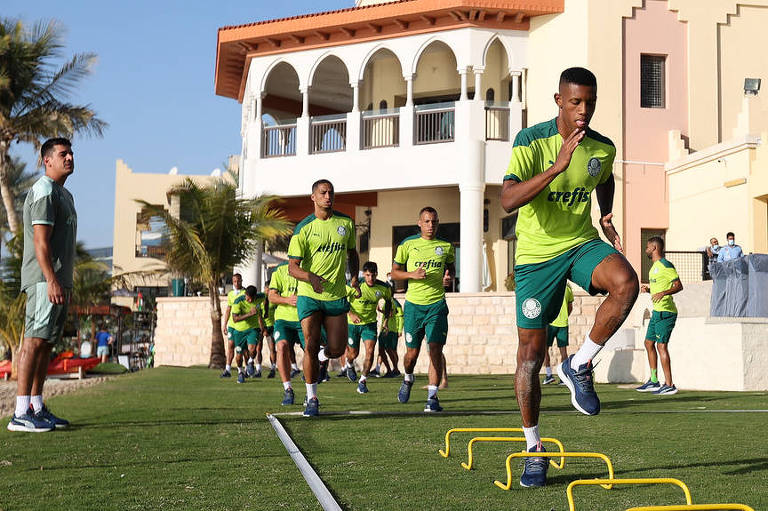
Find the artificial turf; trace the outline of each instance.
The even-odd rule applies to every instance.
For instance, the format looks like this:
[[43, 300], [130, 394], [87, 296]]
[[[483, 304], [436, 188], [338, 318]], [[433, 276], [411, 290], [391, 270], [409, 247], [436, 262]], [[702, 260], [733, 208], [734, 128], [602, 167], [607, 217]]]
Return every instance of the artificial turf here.
[[[73, 422], [71, 429], [41, 434], [10, 433], [5, 428], [9, 418], [0, 420], [0, 510], [33, 509], [131, 510], [136, 509], [321, 509], [264, 414], [300, 411], [304, 390], [301, 380], [295, 378], [296, 406], [281, 408], [282, 388], [278, 379], [251, 379], [241, 386], [208, 369], [163, 367], [120, 376], [102, 384], [48, 400], [49, 408]], [[563, 470], [550, 469], [547, 487], [527, 490], [516, 484], [522, 467], [513, 463], [513, 489], [504, 492], [492, 484], [495, 479], [506, 481], [504, 462], [507, 453], [522, 450], [523, 444], [482, 444], [475, 447], [475, 469], [467, 472], [458, 464], [466, 459], [467, 434], [455, 434], [449, 459], [439, 456], [447, 429], [454, 427], [519, 427], [511, 376], [451, 376], [449, 389], [440, 392], [443, 414], [421, 414], [425, 399], [424, 378], [419, 376], [409, 404], [397, 403], [398, 379], [369, 379], [370, 394], [358, 395], [350, 381], [335, 378], [319, 387], [321, 411], [330, 414], [312, 420], [290, 415], [277, 416], [344, 509], [537, 510], [568, 510], [565, 489], [570, 480], [606, 476], [605, 465], [599, 460], [568, 459]], [[768, 392], [688, 392], [659, 397], [612, 385], [597, 385], [604, 409], [597, 417], [586, 417], [573, 410], [565, 387], [543, 386], [541, 435], [560, 439], [568, 451], [598, 451], [611, 457], [618, 478], [673, 477], [688, 483], [694, 503], [737, 502], [768, 510], [768, 451], [768, 414], [751, 410], [768, 410]], [[634, 506], [684, 503], [682, 491], [674, 486], [617, 486], [609, 492], [598, 487], [579, 487], [575, 491], [576, 510], [622, 510]], [[414, 412], [402, 415], [334, 415], [329, 413], [349, 411]]]

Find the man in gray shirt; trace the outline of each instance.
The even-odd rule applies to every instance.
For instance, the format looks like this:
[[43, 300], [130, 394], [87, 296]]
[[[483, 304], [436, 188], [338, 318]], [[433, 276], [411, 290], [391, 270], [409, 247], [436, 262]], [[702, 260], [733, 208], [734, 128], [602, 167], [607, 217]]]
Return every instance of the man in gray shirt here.
[[64, 187], [67, 177], [74, 172], [74, 159], [70, 141], [62, 137], [46, 140], [41, 149], [41, 155], [46, 172], [33, 186], [26, 198], [23, 209], [24, 247], [21, 276], [21, 289], [27, 296], [24, 342], [19, 356], [17, 398], [15, 414], [7, 426], [9, 431], [42, 432], [68, 427], [68, 421], [55, 416], [43, 405], [42, 394], [52, 347], [61, 338], [73, 287], [73, 271], [75, 255], [77, 220], [73, 197]]

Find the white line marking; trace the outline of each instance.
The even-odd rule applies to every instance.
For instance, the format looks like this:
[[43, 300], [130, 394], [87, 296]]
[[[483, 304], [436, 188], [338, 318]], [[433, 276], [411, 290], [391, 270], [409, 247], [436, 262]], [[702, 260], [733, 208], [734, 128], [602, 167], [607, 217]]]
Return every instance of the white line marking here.
[[[433, 417], [446, 416], [494, 415], [519, 414], [519, 410], [501, 411], [466, 411], [444, 412], [428, 414], [424, 412], [418, 411], [409, 412], [405, 411], [400, 412], [396, 411], [369, 411], [361, 410], [359, 411], [340, 411], [330, 412], [326, 411], [322, 413], [322, 417], [333, 416], [351, 416], [355, 415], [384, 416], [429, 416]], [[731, 410], [723, 409], [692, 409], [670, 410], [656, 410], [636, 409], [638, 410], [618, 411], [601, 411], [601, 415], [625, 415], [640, 413], [677, 414], [720, 413], [768, 413], [768, 409], [735, 409]], [[283, 412], [279, 413], [269, 414], [275, 417], [287, 417], [302, 416], [302, 412]], [[576, 411], [550, 411], [542, 410], [542, 414], [555, 415], [570, 415]]]
[[312, 490], [322, 507], [324, 511], [341, 511], [341, 508], [328, 489], [300, 451], [280, 422], [274, 414], [268, 414], [267, 417], [286, 449]]

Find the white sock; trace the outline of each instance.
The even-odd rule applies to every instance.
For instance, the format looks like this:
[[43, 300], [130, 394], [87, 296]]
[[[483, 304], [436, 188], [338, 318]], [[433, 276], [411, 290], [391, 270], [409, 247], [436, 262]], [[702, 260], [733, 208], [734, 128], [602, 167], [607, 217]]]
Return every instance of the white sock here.
[[547, 377], [551, 377], [553, 373], [552, 374], [552, 370], [551, 366], [547, 366], [545, 369]]
[[260, 372], [262, 368], [261, 364], [256, 364], [255, 368], [256, 372]]
[[20, 417], [28, 412], [28, 409], [30, 405], [31, 396], [26, 395], [24, 396], [17, 396], [16, 403], [15, 416]]
[[226, 371], [229, 372], [231, 371], [231, 365], [229, 364], [227, 364], [225, 368]]
[[289, 381], [285, 381], [287, 382], [283, 382], [284, 391], [285, 390], [292, 389], [291, 382]]
[[428, 399], [432, 399], [437, 397], [438, 390], [438, 386], [434, 385], [428, 385]]
[[329, 358], [326, 354], [325, 351], [324, 347], [323, 349], [320, 350], [318, 354], [318, 358], [319, 362], [324, 362], [330, 359]]
[[36, 412], [40, 411], [43, 407], [43, 402], [42, 395], [32, 395], [30, 401], [34, 411]]
[[296, 363], [292, 363], [291, 365], [291, 369], [294, 370], [298, 370], [298, 367]]
[[573, 357], [571, 360], [571, 369], [577, 370], [582, 365], [593, 359], [601, 350], [603, 346], [596, 344], [587, 336], [584, 343]]
[[405, 373], [404, 377], [404, 381], [413, 383], [412, 382], [414, 381], [414, 376], [411, 372], [411, 374]]
[[307, 400], [318, 397], [317, 396], [317, 384], [311, 384], [307, 383], [306, 385], [307, 393]]
[[344, 367], [345, 369], [348, 368], [352, 368], [353, 366], [353, 365], [348, 359], [347, 362], [346, 362]]
[[359, 382], [363, 383], [367, 381], [367, 377], [364, 375], [362, 375], [361, 377], [360, 375]]
[[237, 368], [237, 369], [239, 375], [242, 371], [242, 369], [239, 365]]
[[251, 364], [255, 361], [254, 360], [251, 356], [248, 361], [249, 364]]
[[538, 425], [529, 428], [523, 427], [523, 432], [526, 439], [527, 449], [530, 453], [537, 446], [540, 441], [540, 437], [538, 429]]

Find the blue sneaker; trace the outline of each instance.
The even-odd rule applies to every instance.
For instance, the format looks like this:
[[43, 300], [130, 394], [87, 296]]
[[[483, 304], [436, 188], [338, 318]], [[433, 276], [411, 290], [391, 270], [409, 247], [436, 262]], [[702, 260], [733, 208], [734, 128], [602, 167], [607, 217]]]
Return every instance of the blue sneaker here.
[[245, 373], [241, 371], [242, 372], [239, 372], [237, 379], [237, 383], [240, 384], [246, 383], [245, 382]]
[[353, 366], [347, 368], [347, 372], [346, 374], [349, 380], [353, 383], [357, 381], [357, 374], [355, 369], [353, 364]]
[[35, 418], [46, 421], [53, 425], [55, 429], [64, 429], [68, 427], [70, 423], [66, 420], [58, 417], [51, 413], [49, 409], [44, 405], [42, 409], [34, 414], [33, 409], [31, 405], [28, 413], [33, 414]]
[[342, 368], [336, 376], [338, 378], [342, 378], [347, 377], [347, 373], [346, 368]]
[[374, 368], [369, 371], [369, 376], [373, 376], [377, 378], [380, 378], [381, 376], [380, 372], [376, 369]]
[[655, 395], [672, 395], [677, 393], [678, 389], [673, 385], [671, 386], [664, 384], [657, 390], [652, 393]]
[[555, 379], [553, 375], [546, 375], [542, 383], [543, 385], [547, 385], [555, 383]]
[[641, 392], [653, 392], [661, 388], [661, 384], [658, 381], [654, 383], [650, 380], [640, 386], [635, 388], [636, 391]]
[[444, 409], [440, 405], [436, 395], [435, 397], [428, 399], [425, 406], [424, 411], [429, 413], [434, 412], [440, 412]]
[[[520, 480], [520, 485], [524, 487], [542, 487], [546, 485], [546, 477], [549, 464], [547, 458], [543, 457], [526, 457], [524, 463], [524, 470]], [[528, 452], [547, 452], [540, 442], [534, 449]]]
[[269, 374], [268, 372], [267, 378], [270, 379], [275, 378], [276, 373], [276, 369], [275, 368], [271, 368]]
[[400, 403], [406, 403], [409, 401], [412, 385], [413, 387], [413, 382], [409, 382], [404, 380], [403, 381], [400, 388], [398, 394], [398, 399]]
[[282, 406], [294, 405], [294, 393], [292, 388], [287, 388], [284, 393], [284, 397], [281, 403]]
[[246, 376], [249, 377], [253, 377], [255, 374], [255, 367], [253, 363], [254, 362], [248, 362], [247, 366], [246, 367]]
[[257, 371], [251, 375], [249, 375], [255, 378], [261, 378], [262, 374], [262, 371], [260, 370], [258, 371]]
[[593, 386], [593, 374], [591, 360], [574, 371], [571, 367], [571, 362], [573, 354], [564, 361], [557, 368], [560, 379], [564, 382], [571, 392], [571, 401], [573, 406], [582, 413], [588, 415], [597, 415], [600, 411], [600, 402]]
[[321, 362], [319, 366], [319, 374], [318, 378], [317, 383], [322, 383], [330, 380], [330, 378], [328, 374], [328, 361], [324, 361], [326, 362]]
[[364, 394], [369, 392], [365, 381], [361, 381], [358, 383], [357, 392], [360, 394]]
[[304, 411], [302, 415], [305, 417], [315, 417], [319, 415], [319, 402], [316, 397], [308, 400]]
[[225, 369], [220, 376], [220, 378], [230, 378], [231, 376], [231, 372]]
[[56, 427], [52, 423], [40, 417], [30, 414], [28, 412], [19, 417], [15, 415], [13, 416], [7, 426], [8, 431], [25, 432], [33, 432], [35, 433], [52, 431]]
[[299, 369], [291, 369], [290, 376], [291, 379], [301, 373], [301, 370]]

